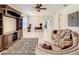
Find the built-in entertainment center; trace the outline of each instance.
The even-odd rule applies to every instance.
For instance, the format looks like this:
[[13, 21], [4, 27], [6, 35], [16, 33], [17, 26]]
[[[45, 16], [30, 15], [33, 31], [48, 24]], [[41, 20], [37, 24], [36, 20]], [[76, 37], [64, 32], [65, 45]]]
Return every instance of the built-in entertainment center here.
[[23, 35], [22, 30], [23, 32], [22, 27], [22, 18], [24, 17], [21, 16], [21, 12], [20, 12], [13, 8], [7, 5], [0, 5], [0, 51], [1, 51], [8, 48], [10, 46], [17, 41], [21, 39], [22, 39]]

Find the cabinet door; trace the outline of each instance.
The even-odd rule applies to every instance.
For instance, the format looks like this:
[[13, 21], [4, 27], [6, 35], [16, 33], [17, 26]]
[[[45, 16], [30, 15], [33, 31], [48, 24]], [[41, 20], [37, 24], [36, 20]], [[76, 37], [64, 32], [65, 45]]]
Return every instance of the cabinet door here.
[[0, 50], [2, 47], [2, 36], [0, 36]]
[[12, 42], [12, 35], [10, 35], [12, 34], [8, 35], [8, 44], [11, 44]]
[[4, 41], [3, 45], [4, 43], [4, 47], [5, 49], [8, 44], [8, 35], [4, 35]]
[[5, 49], [11, 42], [12, 44], [12, 34], [8, 34], [10, 35], [5, 35], [4, 38], [4, 45]]

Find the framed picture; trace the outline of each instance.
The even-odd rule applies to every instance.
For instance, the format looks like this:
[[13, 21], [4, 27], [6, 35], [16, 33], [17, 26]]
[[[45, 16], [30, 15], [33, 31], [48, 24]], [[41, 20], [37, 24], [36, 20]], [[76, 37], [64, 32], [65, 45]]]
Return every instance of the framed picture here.
[[68, 26], [77, 27], [79, 27], [79, 12], [75, 12], [68, 15]]

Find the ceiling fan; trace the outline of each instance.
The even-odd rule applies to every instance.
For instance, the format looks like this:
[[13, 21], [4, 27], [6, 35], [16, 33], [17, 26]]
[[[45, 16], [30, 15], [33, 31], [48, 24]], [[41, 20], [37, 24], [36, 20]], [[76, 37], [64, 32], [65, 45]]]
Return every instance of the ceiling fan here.
[[44, 5], [41, 4], [36, 4], [35, 8], [39, 13], [41, 9], [42, 10], [47, 10], [47, 8], [43, 8], [42, 6]]

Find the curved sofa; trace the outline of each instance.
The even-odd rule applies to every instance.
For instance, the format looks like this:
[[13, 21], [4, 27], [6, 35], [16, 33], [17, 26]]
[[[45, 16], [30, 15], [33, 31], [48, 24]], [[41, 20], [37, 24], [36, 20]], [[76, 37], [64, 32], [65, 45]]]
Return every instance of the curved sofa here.
[[[42, 51], [52, 54], [65, 54], [73, 52], [79, 49], [79, 38], [78, 40], [79, 36], [76, 32], [74, 32], [68, 29], [64, 29], [66, 30], [53, 30], [51, 34], [52, 43], [45, 41], [45, 43], [43, 43], [38, 44], [37, 48], [41, 50]], [[42, 44], [46, 44], [52, 46], [52, 50], [46, 49], [42, 47], [44, 45]]]

